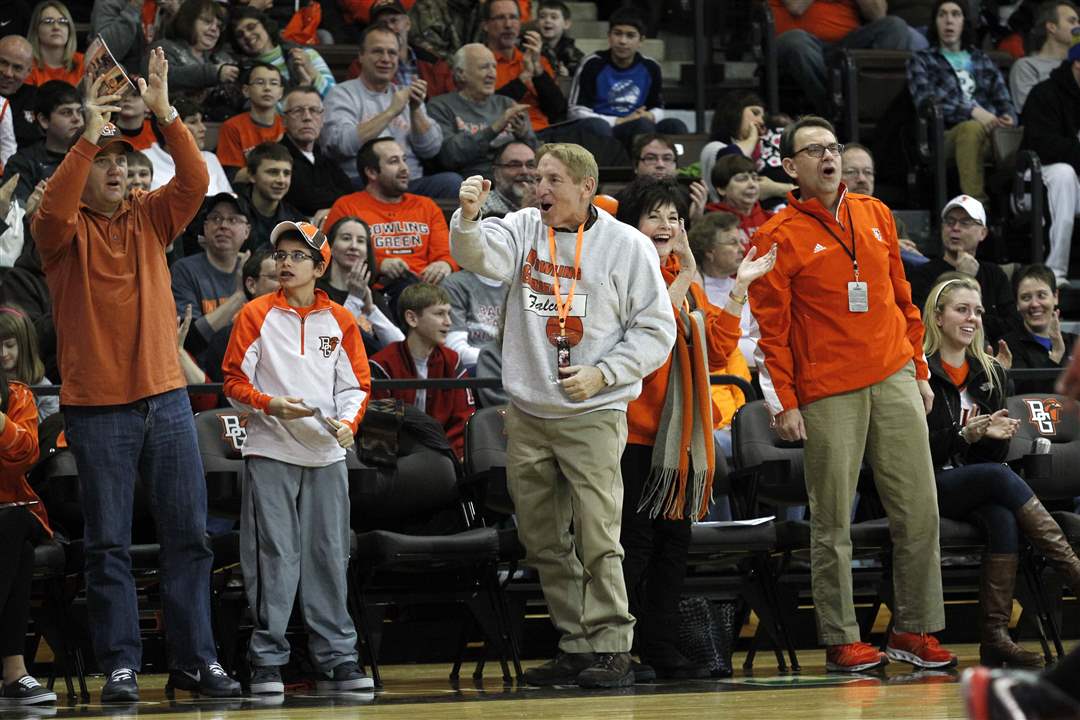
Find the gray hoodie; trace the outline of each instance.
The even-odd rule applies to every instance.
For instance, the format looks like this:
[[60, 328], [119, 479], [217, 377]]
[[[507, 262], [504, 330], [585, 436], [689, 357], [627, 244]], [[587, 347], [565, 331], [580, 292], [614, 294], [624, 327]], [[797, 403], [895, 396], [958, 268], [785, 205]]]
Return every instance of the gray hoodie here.
[[[547, 326], [557, 316], [555, 298], [551, 289], [552, 271], [547, 228], [542, 222], [539, 209], [526, 208], [503, 217], [474, 221], [464, 220], [458, 208], [450, 223], [451, 254], [463, 268], [510, 285], [507, 300], [502, 359], [504, 387], [512, 402], [528, 414], [552, 420], [604, 409], [626, 410], [627, 404], [640, 394], [642, 378], [660, 367], [669, 356], [675, 340], [675, 319], [654, 250], [645, 235], [598, 209], [597, 221], [584, 232], [580, 273], [567, 327], [579, 319], [583, 329], [581, 341], [570, 349], [572, 365], [596, 365], [603, 373], [607, 387], [583, 402], [572, 402], [557, 383], [556, 349], [548, 339]], [[557, 232], [555, 264], [560, 272], [560, 290], [564, 300], [568, 295], [577, 233]]]

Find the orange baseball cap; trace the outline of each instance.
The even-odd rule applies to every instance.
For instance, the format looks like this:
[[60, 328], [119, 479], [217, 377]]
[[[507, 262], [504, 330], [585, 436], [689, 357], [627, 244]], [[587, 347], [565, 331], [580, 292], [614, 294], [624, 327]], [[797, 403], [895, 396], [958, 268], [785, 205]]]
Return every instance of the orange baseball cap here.
[[297, 234], [313, 249], [319, 251], [325, 265], [330, 263], [331, 258], [330, 245], [324, 233], [311, 223], [304, 221], [299, 222], [283, 221], [275, 226], [271, 233], [270, 240], [272, 246], [277, 247], [277, 243], [284, 236], [288, 236], [293, 233]]

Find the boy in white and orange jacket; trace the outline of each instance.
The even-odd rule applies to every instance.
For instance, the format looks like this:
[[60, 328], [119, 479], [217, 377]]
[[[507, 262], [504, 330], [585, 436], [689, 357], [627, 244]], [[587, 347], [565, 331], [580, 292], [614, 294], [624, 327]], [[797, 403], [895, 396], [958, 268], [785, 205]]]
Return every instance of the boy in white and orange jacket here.
[[314, 287], [330, 262], [329, 244], [324, 234], [309, 223], [281, 222], [270, 234], [282, 288], [247, 303], [237, 316], [223, 364], [225, 394], [235, 406], [250, 410], [244, 447], [245, 479], [242, 497], [241, 564], [255, 623], [248, 654], [252, 669], [250, 693], [271, 694], [284, 692], [280, 667], [288, 662], [290, 651], [285, 635], [298, 585], [312, 659], [323, 674], [317, 685], [324, 690], [364, 690], [374, 686], [357, 664], [355, 627], [347, 610], [346, 574], [349, 551], [349, 500], [345, 452], [352, 444], [370, 395], [370, 374], [360, 332], [352, 315]]

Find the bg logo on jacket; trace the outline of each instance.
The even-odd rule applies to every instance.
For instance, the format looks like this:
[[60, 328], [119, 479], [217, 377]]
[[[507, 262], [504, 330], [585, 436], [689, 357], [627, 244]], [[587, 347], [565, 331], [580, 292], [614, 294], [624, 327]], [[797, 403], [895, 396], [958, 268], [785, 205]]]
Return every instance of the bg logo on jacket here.
[[320, 342], [319, 349], [325, 358], [330, 358], [332, 354], [337, 347], [340, 341], [340, 338], [331, 336], [320, 336], [319, 339]]
[[1024, 398], [1029, 411], [1029, 421], [1043, 435], [1056, 435], [1056, 426], [1061, 416], [1062, 404], [1055, 398], [1038, 399]]
[[229, 443], [230, 447], [237, 453], [242, 451], [244, 443], [246, 439], [246, 431], [247, 413], [241, 414], [222, 414], [218, 416], [222, 426], [222, 439]]

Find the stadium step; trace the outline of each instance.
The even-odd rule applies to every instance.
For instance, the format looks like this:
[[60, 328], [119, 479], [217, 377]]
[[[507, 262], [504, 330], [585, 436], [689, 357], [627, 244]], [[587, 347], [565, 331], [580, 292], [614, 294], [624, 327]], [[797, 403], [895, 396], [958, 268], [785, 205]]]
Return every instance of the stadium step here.
[[[644, 55], [650, 57], [659, 62], [667, 59], [665, 55], [665, 44], [663, 40], [651, 38], [643, 40], [640, 52]], [[608, 47], [608, 41], [606, 36], [595, 38], [579, 38], [575, 36], [575, 41], [578, 48], [588, 55], [601, 50], [606, 50]]]
[[[596, 20], [597, 16], [597, 9], [594, 2], [567, 2], [571, 15], [572, 21], [576, 24], [578, 20]], [[534, 8], [534, 17], [535, 15], [535, 6]]]

